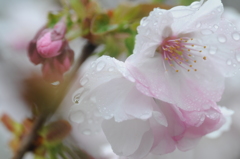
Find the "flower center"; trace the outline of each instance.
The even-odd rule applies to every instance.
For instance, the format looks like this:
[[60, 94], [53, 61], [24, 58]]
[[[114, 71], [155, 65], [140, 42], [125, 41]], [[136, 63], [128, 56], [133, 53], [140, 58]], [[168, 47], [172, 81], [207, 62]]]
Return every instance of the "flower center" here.
[[206, 60], [206, 56], [202, 56], [201, 53], [202, 53], [202, 49], [206, 49], [206, 46], [202, 46], [194, 43], [194, 39], [192, 38], [185, 37], [179, 38], [172, 37], [165, 40], [164, 40], [162, 44], [160, 45], [159, 50], [162, 55], [164, 60], [165, 60], [164, 65], [164, 66], [167, 71], [166, 67], [166, 63], [167, 64], [173, 68], [176, 72], [179, 72], [179, 69], [177, 69], [177, 66], [179, 66], [184, 69], [188, 71], [188, 72], [192, 70], [195, 71], [197, 71], [198, 70], [193, 67], [194, 63], [197, 63], [197, 57], [201, 57], [204, 60]]

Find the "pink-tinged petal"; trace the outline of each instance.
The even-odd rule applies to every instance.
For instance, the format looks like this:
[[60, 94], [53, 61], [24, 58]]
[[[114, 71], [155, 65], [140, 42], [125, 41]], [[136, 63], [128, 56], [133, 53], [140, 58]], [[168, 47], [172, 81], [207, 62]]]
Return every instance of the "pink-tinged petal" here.
[[230, 109], [228, 109], [225, 107], [220, 107], [220, 109], [226, 121], [222, 126], [222, 127], [215, 131], [211, 133], [206, 135], [209, 138], [216, 138], [220, 137], [222, 133], [229, 130], [232, 123], [232, 117], [231, 117], [234, 113], [234, 111]]
[[60, 40], [64, 38], [66, 31], [66, 26], [63, 19], [62, 21], [61, 19], [61, 21], [57, 23], [54, 27], [53, 32], [52, 30], [51, 37], [52, 41]]
[[[103, 121], [102, 127], [107, 139], [111, 145], [114, 152], [118, 155], [123, 156], [127, 156], [132, 155], [137, 151], [146, 132], [149, 132], [150, 128], [148, 122], [149, 121], [144, 121], [136, 119], [120, 122], [121, 123], [115, 122], [112, 118], [111, 120], [107, 120]], [[150, 144], [146, 147], [151, 147], [152, 142], [148, 142], [144, 144]]]
[[154, 58], [142, 56], [139, 54], [134, 54], [127, 59], [126, 64], [127, 68], [128, 68], [138, 84], [147, 89], [150, 93], [143, 89], [139, 89], [142, 93], [159, 99], [169, 103], [176, 104], [183, 109], [188, 110], [192, 110], [207, 109], [211, 105], [209, 100], [219, 101], [221, 97], [222, 93], [224, 89], [224, 79], [219, 73], [215, 72], [207, 66], [203, 69], [199, 68], [197, 72], [193, 71], [187, 72], [185, 74], [184, 70], [179, 72], [175, 72], [169, 65], [166, 72], [165, 68], [164, 70], [163, 60], [160, 55], [156, 54]]
[[158, 122], [155, 118], [151, 118], [149, 122], [150, 122], [151, 128], [153, 133], [154, 139], [153, 147], [152, 147], [151, 151], [153, 154], [160, 155], [166, 154], [174, 151], [176, 147], [175, 145], [175, 141], [172, 138], [170, 133], [169, 132], [168, 127], [166, 127], [161, 124], [159, 124], [159, 120]]
[[38, 54], [36, 46], [36, 41], [34, 40], [32, 41], [31, 41], [28, 47], [28, 55], [32, 63], [34, 63], [36, 65], [40, 64], [43, 60], [43, 58]]
[[134, 118], [144, 119], [145, 120], [151, 117], [152, 113], [152, 108], [155, 104], [152, 98], [145, 96], [137, 90], [131, 76], [125, 68], [124, 64], [114, 59], [109, 57], [104, 56], [100, 58], [93, 62], [91, 67], [80, 81], [80, 83], [83, 87], [80, 89], [84, 89], [84, 98], [79, 99], [78, 102], [81, 106], [81, 103], [87, 100], [92, 100], [100, 112], [102, 116], [106, 119], [111, 119], [109, 118], [114, 117], [116, 121], [120, 122], [121, 121]]
[[41, 56], [45, 58], [49, 58], [54, 57], [60, 54], [61, 53], [60, 50], [63, 44], [63, 41], [62, 40], [52, 41], [51, 36], [51, 32], [48, 32], [44, 35], [39, 39], [38, 38], [37, 44], [37, 48], [38, 52]]
[[154, 139], [151, 131], [148, 131], [147, 133], [146, 131], [142, 138], [141, 142], [138, 148], [135, 152], [135, 153], [129, 156], [129, 158], [138, 159], [144, 158], [147, 154], [148, 155], [152, 147], [152, 145], [154, 141]]

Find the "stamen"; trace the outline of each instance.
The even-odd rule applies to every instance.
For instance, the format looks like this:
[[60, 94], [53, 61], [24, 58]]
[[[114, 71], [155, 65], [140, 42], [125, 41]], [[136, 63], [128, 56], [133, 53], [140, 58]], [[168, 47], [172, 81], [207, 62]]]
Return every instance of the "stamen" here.
[[179, 38], [171, 38], [164, 40], [161, 46], [160, 50], [159, 50], [162, 55], [164, 60], [163, 62], [165, 70], [167, 71], [165, 63], [166, 64], [168, 64], [170, 66], [177, 72], [182, 71], [176, 68], [178, 67], [175, 66], [179, 66], [189, 72], [192, 68], [195, 72], [198, 69], [194, 69], [192, 64], [197, 62], [198, 61], [194, 58], [198, 57], [202, 58], [205, 60], [206, 60], [206, 56], [202, 57], [200, 53], [203, 51], [200, 48], [200, 47], [205, 49], [206, 47], [207, 46], [202, 46], [198, 44], [194, 43], [194, 41], [189, 42], [191, 41], [189, 40], [194, 40], [193, 38], [183, 37]]

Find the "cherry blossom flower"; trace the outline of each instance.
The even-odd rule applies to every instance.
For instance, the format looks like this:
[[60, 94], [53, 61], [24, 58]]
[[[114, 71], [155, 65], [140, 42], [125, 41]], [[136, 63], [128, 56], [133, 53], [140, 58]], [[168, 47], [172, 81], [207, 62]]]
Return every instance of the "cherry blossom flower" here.
[[81, 87], [73, 94], [73, 100], [75, 104], [71, 109], [69, 117], [72, 122], [79, 124], [79, 130], [82, 134], [89, 135], [99, 133], [102, 129], [113, 150], [118, 155], [133, 158], [142, 158], [151, 153], [158, 155], [164, 154], [172, 152], [177, 148], [182, 151], [186, 151], [194, 147], [201, 137], [221, 127], [225, 120], [218, 106], [213, 101], [211, 108], [199, 111], [186, 111], [172, 104], [166, 103], [143, 94], [137, 89], [137, 83], [129, 72], [124, 63], [110, 57], [104, 56], [99, 58], [91, 64], [90, 69], [85, 74], [80, 81]]
[[127, 59], [126, 63], [129, 70], [138, 84], [138, 89], [145, 94], [159, 99], [169, 103], [175, 104], [180, 108], [187, 111], [204, 110], [211, 108], [212, 102], [218, 102], [221, 98], [224, 88], [224, 81], [225, 77], [233, 76], [239, 68], [238, 61], [236, 57], [237, 49], [240, 37], [237, 27], [226, 19], [221, 18], [223, 11], [223, 6], [220, 0], [209, 0], [207, 1], [194, 2], [189, 6], [178, 6], [168, 10], [161, 9], [157, 8], [152, 11], [148, 17], [143, 18], [139, 27], [135, 45], [134, 54]]
[[74, 57], [74, 53], [73, 52], [70, 48], [67, 42], [64, 38], [66, 30], [66, 27], [63, 21], [61, 21], [55, 25], [53, 29], [45, 29], [45, 28], [39, 31], [39, 32], [35, 37], [30, 43], [28, 50], [28, 54], [31, 61], [36, 65], [41, 64], [39, 63], [43, 64], [42, 68], [43, 76], [46, 80], [52, 82], [59, 81], [63, 79], [63, 74], [70, 69], [71, 66], [73, 62]]

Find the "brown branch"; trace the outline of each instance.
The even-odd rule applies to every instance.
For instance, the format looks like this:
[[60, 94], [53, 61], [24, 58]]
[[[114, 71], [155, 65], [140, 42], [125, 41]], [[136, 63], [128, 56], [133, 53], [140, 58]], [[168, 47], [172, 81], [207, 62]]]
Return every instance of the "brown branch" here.
[[47, 105], [47, 109], [44, 109], [39, 116], [35, 121], [33, 124], [33, 126], [29, 133], [29, 135], [25, 137], [22, 141], [21, 145], [19, 146], [19, 150], [16, 152], [14, 157], [12, 158], [15, 159], [22, 159], [22, 158], [27, 151], [29, 151], [30, 148], [33, 142], [36, 138], [38, 136], [38, 132], [44, 125], [48, 118], [50, 118], [52, 114], [54, 114], [57, 109], [61, 103], [73, 81], [76, 74], [83, 62], [92, 54], [96, 47], [97, 46], [89, 42], [87, 42], [82, 51], [82, 53], [72, 71], [68, 77], [64, 82], [65, 83], [61, 84], [58, 92], [55, 97], [55, 100], [54, 100], [50, 103], [51, 107], [48, 107]]

